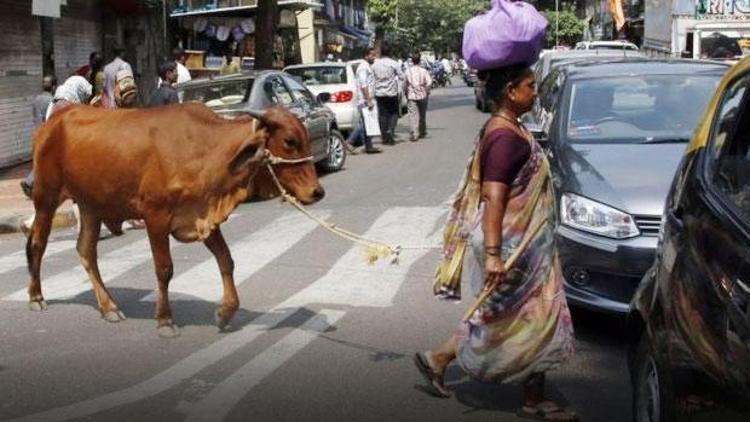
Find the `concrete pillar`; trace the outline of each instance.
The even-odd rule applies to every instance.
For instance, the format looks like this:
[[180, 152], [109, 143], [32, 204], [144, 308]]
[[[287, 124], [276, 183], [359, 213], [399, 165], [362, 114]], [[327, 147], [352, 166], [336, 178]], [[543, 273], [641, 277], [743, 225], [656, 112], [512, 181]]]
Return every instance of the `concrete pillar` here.
[[316, 60], [316, 54], [317, 48], [315, 39], [314, 22], [314, 14], [313, 9], [309, 8], [296, 14], [300, 45], [301, 59], [303, 64], [314, 63]]

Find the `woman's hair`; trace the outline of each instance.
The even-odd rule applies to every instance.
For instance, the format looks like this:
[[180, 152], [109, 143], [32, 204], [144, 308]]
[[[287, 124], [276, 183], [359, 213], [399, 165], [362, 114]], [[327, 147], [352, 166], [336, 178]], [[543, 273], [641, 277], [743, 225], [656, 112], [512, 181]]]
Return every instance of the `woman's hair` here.
[[485, 92], [486, 98], [491, 99], [499, 107], [505, 99], [506, 92], [505, 90], [508, 85], [514, 87], [527, 77], [533, 74], [531, 68], [525, 63], [520, 63], [491, 70], [479, 72], [478, 77], [485, 81]]

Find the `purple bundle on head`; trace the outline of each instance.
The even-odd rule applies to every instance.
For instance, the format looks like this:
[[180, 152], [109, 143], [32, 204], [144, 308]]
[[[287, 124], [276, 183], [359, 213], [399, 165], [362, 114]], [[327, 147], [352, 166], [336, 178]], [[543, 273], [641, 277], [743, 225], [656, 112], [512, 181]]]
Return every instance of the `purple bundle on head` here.
[[492, 0], [492, 6], [491, 10], [468, 21], [465, 25], [463, 39], [463, 56], [469, 66], [480, 71], [493, 69], [519, 63], [525, 63], [530, 64], [536, 61], [544, 43], [545, 32], [548, 22], [532, 5], [522, 1], [500, 0]]

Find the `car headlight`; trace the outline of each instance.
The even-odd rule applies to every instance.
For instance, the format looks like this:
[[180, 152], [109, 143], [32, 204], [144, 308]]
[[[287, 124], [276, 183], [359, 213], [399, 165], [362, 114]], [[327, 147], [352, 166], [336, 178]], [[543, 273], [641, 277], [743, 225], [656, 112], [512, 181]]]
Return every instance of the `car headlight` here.
[[560, 213], [562, 224], [581, 230], [615, 239], [623, 239], [638, 236], [640, 233], [632, 217], [628, 214], [608, 206], [571, 193], [564, 193], [561, 198]]

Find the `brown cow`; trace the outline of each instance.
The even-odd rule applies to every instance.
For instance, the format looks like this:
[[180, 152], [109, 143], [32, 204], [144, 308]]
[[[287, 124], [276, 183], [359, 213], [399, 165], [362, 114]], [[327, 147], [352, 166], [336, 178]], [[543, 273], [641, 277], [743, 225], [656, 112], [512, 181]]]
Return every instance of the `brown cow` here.
[[[47, 306], [41, 291], [40, 267], [55, 210], [64, 199], [72, 198], [80, 207], [81, 227], [77, 247], [82, 263], [92, 283], [102, 317], [113, 323], [124, 318], [103, 283], [99, 273], [96, 248], [102, 220], [118, 226], [125, 219], [144, 219], [153, 255], [159, 291], [156, 313], [160, 335], [177, 335], [168, 300], [168, 284], [174, 271], [169, 246], [169, 234], [181, 242], [203, 241], [219, 263], [224, 289], [222, 302], [216, 312], [217, 325], [223, 329], [240, 305], [233, 279], [233, 261], [219, 226], [248, 194], [248, 184], [254, 176], [259, 175], [268, 153], [284, 159], [298, 159], [311, 156], [308, 132], [297, 118], [281, 108], [271, 108], [263, 115], [227, 121], [200, 104], [185, 104], [143, 110], [107, 110], [86, 106], [72, 106], [57, 113], [37, 132], [35, 139], [33, 199], [36, 215], [27, 243], [27, 257], [31, 278], [29, 288], [31, 310], [44, 310]], [[312, 203], [322, 198], [325, 192], [319, 184], [314, 166], [311, 162], [277, 165], [276, 172], [282, 185], [302, 203]]]

